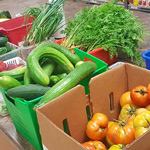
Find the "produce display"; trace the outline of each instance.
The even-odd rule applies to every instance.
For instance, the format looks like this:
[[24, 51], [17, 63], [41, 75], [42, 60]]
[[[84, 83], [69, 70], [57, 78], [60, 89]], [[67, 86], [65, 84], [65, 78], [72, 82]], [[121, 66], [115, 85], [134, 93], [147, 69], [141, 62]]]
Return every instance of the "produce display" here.
[[8, 38], [4, 37], [0, 37], [0, 55], [2, 55], [9, 52], [13, 50], [13, 47], [12, 49], [8, 43]]
[[[134, 87], [131, 91], [126, 92], [121, 95], [120, 100], [121, 110], [118, 117], [118, 120], [114, 119], [110, 121], [105, 114], [101, 113], [95, 113], [92, 117], [90, 121], [88, 123], [86, 127], [86, 134], [91, 141], [88, 141], [81, 144], [88, 150], [104, 150], [108, 149], [105, 147], [109, 147], [109, 150], [122, 150], [126, 147], [125, 146], [131, 143], [136, 139], [149, 130], [150, 124], [150, 107], [149, 102], [150, 104], [150, 97], [144, 106], [143, 103], [145, 103], [145, 93], [147, 94], [146, 97], [148, 96], [149, 97], [150, 95], [147, 91], [147, 88], [149, 91], [150, 87], [149, 83], [148, 87], [142, 86], [143, 85]], [[138, 94], [134, 97], [132, 97], [133, 94]], [[142, 91], [143, 92], [139, 92], [139, 89]], [[99, 145], [99, 147], [96, 146]]]
[[118, 52], [121, 51], [126, 54], [126, 56], [131, 58], [132, 62], [133, 61], [135, 60], [138, 65], [142, 65], [143, 62], [140, 54], [138, 50], [139, 46], [138, 42], [144, 42], [143, 35], [147, 34], [146, 31], [145, 27], [136, 16], [134, 16], [132, 11], [125, 9], [121, 6], [112, 4], [116, 2], [109, 2], [111, 3], [106, 3], [99, 6], [94, 6], [90, 8], [85, 8], [80, 12], [78, 12], [75, 16], [73, 20], [69, 20], [66, 28], [64, 32], [65, 34], [66, 32], [66, 39], [63, 44], [63, 45], [67, 47], [72, 47], [70, 46], [75, 45], [77, 47], [85, 48], [83, 49], [87, 52], [88, 52], [101, 47], [110, 53], [110, 57], [113, 58], [114, 55], [118, 56]]
[[[30, 53], [27, 59], [27, 66], [23, 66], [23, 67], [8, 71], [4, 71], [0, 73], [0, 79], [1, 81], [0, 86], [7, 91], [7, 95], [11, 97], [14, 97], [27, 100], [32, 100], [41, 96], [43, 96], [43, 98], [35, 105], [35, 109], [45, 104], [49, 101], [59, 96], [75, 86], [76, 85], [83, 79], [89, 75], [97, 69], [97, 68], [96, 64], [91, 61], [83, 62], [78, 55], [74, 54], [70, 51], [62, 46], [55, 43], [42, 43]], [[59, 67], [61, 68], [61, 73], [59, 73], [55, 74], [56, 70], [60, 70]], [[25, 81], [20, 83], [19, 81], [23, 81], [21, 80]]]

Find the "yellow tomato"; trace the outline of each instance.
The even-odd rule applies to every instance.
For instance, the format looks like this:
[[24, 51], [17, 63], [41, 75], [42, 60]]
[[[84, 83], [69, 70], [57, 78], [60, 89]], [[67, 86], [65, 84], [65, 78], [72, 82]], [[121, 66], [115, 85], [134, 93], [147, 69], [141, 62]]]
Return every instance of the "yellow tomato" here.
[[111, 150], [122, 150], [125, 146], [122, 144], [116, 144], [118, 145], [113, 145], [108, 149]]

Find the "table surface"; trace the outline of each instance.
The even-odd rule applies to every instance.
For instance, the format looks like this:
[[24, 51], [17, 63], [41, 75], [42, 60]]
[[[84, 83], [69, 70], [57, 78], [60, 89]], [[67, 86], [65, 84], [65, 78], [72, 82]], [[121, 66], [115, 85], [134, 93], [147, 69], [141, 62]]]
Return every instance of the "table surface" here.
[[[19, 133], [18, 133], [14, 125], [10, 116], [11, 115], [3, 116], [0, 115], [0, 127], [4, 133], [6, 133], [7, 136], [17, 145], [20, 150], [35, 150], [35, 148], [33, 148], [33, 146]], [[0, 101], [2, 101], [2, 97], [0, 92]]]

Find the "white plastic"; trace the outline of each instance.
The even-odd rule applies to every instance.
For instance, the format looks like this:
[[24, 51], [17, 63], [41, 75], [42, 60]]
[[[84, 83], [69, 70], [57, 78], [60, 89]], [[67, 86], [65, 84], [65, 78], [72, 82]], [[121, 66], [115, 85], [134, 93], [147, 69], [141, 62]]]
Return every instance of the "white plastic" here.
[[107, 68], [111, 69], [115, 68], [123, 64], [125, 63], [123, 62], [117, 62], [112, 65]]

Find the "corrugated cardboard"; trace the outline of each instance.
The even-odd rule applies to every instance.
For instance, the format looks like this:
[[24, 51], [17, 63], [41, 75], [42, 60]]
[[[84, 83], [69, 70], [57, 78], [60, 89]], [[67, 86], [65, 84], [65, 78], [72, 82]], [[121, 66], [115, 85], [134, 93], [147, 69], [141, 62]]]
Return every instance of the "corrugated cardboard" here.
[[20, 150], [20, 148], [6, 135], [0, 128], [0, 150]]
[[[117, 119], [120, 111], [119, 99], [122, 94], [127, 91], [132, 89], [134, 87], [139, 85], [143, 85], [147, 86], [150, 82], [150, 73], [148, 70], [129, 64], [125, 64], [118, 67], [108, 71], [93, 78], [90, 83], [90, 92], [89, 96], [85, 95], [84, 88], [79, 85], [45, 105], [37, 110], [37, 115], [40, 128], [40, 132], [42, 137], [42, 141], [45, 146], [49, 150], [80, 150], [85, 150], [80, 143], [82, 143], [88, 140], [85, 132], [86, 126], [88, 121], [86, 111], [86, 107], [90, 106], [91, 113], [101, 112], [107, 115], [110, 120]], [[149, 143], [150, 136], [150, 132], [148, 132], [130, 144], [124, 149], [131, 150], [150, 150], [150, 141]], [[63, 125], [63, 120], [67, 120], [69, 131], [69, 135], [64, 132]]]

